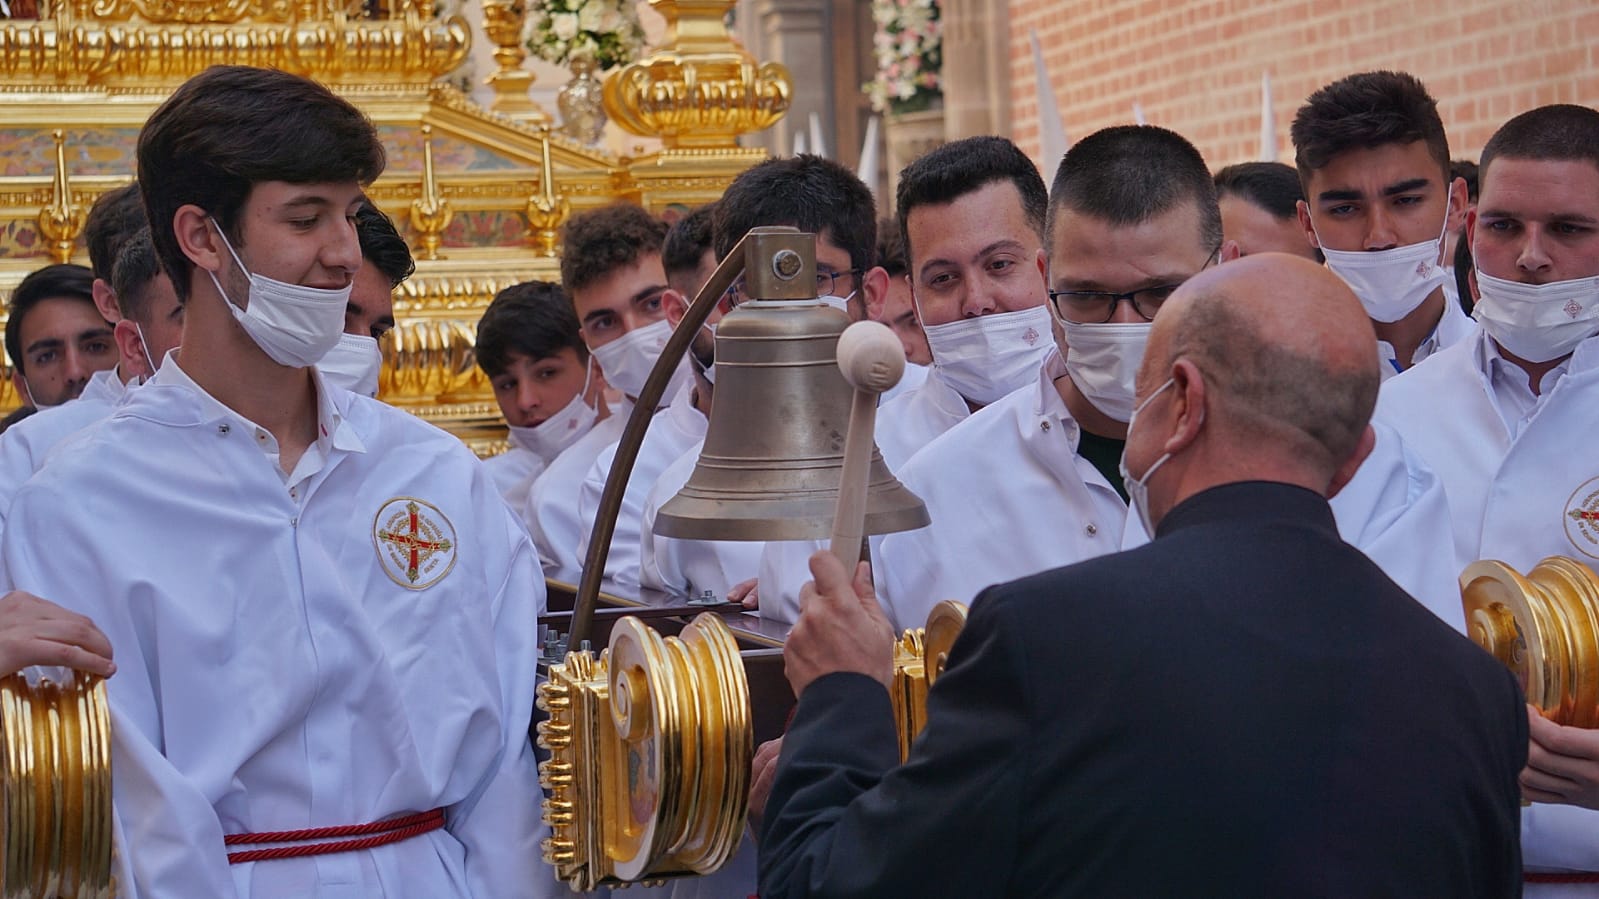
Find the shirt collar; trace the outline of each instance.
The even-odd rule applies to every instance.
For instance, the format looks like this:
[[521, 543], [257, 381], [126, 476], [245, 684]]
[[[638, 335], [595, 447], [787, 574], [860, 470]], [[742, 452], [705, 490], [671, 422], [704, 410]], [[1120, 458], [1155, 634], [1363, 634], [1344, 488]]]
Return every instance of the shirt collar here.
[[[364, 444], [345, 418], [346, 409], [340, 408], [339, 399], [347, 403], [352, 395], [345, 391], [342, 396], [331, 392], [322, 374], [311, 366], [311, 373], [316, 392], [318, 423], [316, 443], [325, 453], [329, 448], [354, 452], [366, 452]], [[151, 382], [186, 388], [195, 396], [205, 417], [211, 419], [222, 419], [247, 428], [251, 432], [261, 429], [258, 425], [213, 397], [199, 385], [184, 371], [174, 350], [169, 351]]]

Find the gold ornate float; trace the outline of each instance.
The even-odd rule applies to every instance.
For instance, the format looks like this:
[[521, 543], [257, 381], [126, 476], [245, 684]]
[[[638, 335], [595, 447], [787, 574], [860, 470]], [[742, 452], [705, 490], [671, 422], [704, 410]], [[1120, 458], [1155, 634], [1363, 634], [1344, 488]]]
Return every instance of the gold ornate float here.
[[1546, 717], [1561, 724], [1587, 728], [1599, 728], [1599, 575], [1584, 564], [1567, 557], [1552, 557], [1542, 560], [1523, 576], [1504, 563], [1488, 560], [1472, 563], [1460, 577], [1468, 631], [1472, 639], [1506, 665], [1521, 683], [1528, 701]]
[[112, 872], [111, 722], [102, 678], [72, 673], [60, 684], [46, 677], [15, 674], [0, 679], [0, 896], [50, 896], [62, 899], [108, 899], [114, 892]]
[[[676, 636], [663, 636], [636, 617], [622, 617], [610, 632], [608, 648], [597, 655], [586, 647], [568, 653], [539, 688], [538, 705], [549, 717], [538, 724], [538, 744], [551, 754], [540, 766], [545, 820], [551, 831], [543, 852], [559, 878], [577, 890], [711, 873], [733, 856], [744, 834], [754, 743], [749, 680], [734, 634], [716, 613], [701, 613]], [[949, 651], [965, 624], [967, 606], [947, 600], [934, 607], [924, 628], [908, 630], [896, 646], [891, 693], [903, 759], [925, 723], [927, 691], [943, 671]]]
[[[146, 118], [179, 83], [214, 63], [240, 63], [281, 68], [323, 81], [363, 109], [376, 123], [389, 155], [388, 171], [369, 190], [374, 202], [394, 218], [419, 258], [417, 273], [396, 293], [397, 330], [385, 349], [381, 396], [453, 431], [482, 453], [502, 447], [504, 430], [487, 385], [472, 364], [473, 337], [480, 312], [499, 289], [530, 278], [558, 278], [558, 229], [571, 213], [623, 199], [660, 213], [714, 200], [736, 174], [763, 158], [763, 152], [738, 148], [737, 136], [770, 125], [787, 109], [791, 86], [781, 66], [760, 66], [728, 37], [722, 18], [731, 0], [651, 0], [667, 20], [667, 40], [643, 63], [659, 75], [656, 86], [644, 90], [633, 65], [611, 75], [626, 80], [612, 114], [633, 132], [662, 138], [662, 148], [630, 156], [582, 145], [549, 130], [549, 118], [526, 94], [532, 75], [521, 68], [524, 0], [483, 0], [484, 29], [495, 46], [491, 109], [484, 109], [443, 79], [466, 59], [471, 30], [460, 16], [434, 14], [434, 3], [408, 0], [41, 0], [39, 19], [0, 19], [0, 264], [0, 300], [30, 271], [60, 258], [86, 262], [81, 219], [101, 193], [130, 182], [136, 134]], [[0, 389], [0, 410], [19, 403], [7, 379]]]

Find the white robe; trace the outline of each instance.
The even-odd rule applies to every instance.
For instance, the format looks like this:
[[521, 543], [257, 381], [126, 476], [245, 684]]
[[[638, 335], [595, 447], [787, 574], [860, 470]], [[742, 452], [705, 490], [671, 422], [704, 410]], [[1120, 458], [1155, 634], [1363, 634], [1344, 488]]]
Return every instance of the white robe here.
[[[1511, 417], [1518, 430], [1513, 438], [1490, 386], [1497, 353], [1485, 333], [1475, 339], [1449, 349], [1386, 384], [1379, 398], [1378, 415], [1402, 433], [1436, 469], [1448, 495], [1454, 536], [1464, 563], [1483, 558], [1500, 560], [1523, 572], [1545, 557], [1562, 554], [1599, 568], [1599, 458], [1589, 446], [1599, 431], [1599, 335], [1579, 344], [1557, 381], [1545, 376], [1544, 392], [1526, 418]], [[1523, 860], [1528, 869], [1599, 872], [1599, 812], [1563, 805], [1534, 804], [1522, 811]], [[1596, 895], [1596, 887], [1528, 886], [1527, 895]]]
[[498, 491], [512, 509], [520, 511], [526, 506], [528, 495], [534, 482], [545, 469], [548, 462], [536, 453], [514, 443], [504, 452], [484, 460], [484, 465]]
[[79, 397], [61, 405], [44, 409], [8, 428], [0, 437], [0, 529], [4, 526], [10, 504], [18, 489], [42, 467], [48, 457], [63, 440], [108, 417], [121, 402], [131, 388], [125, 385], [114, 367], [94, 373]]
[[932, 607], [946, 598], [969, 604], [984, 587], [1118, 550], [1127, 506], [1094, 465], [1076, 452], [1081, 432], [1053, 382], [1066, 372], [1059, 352], [1050, 352], [1033, 383], [976, 412], [915, 454], [898, 474], [903, 483], [926, 502], [933, 522], [926, 528], [884, 536], [876, 570], [878, 597], [896, 630], [923, 626]]
[[[52, 599], [95, 620], [115, 648], [119, 674], [107, 683], [114, 713], [114, 795], [132, 881], [119, 883], [124, 897], [501, 897], [554, 894], [553, 874], [540, 860], [539, 789], [528, 728], [536, 676], [536, 621], [545, 597], [528, 539], [497, 497], [474, 456], [458, 440], [402, 412], [318, 381], [320, 438], [290, 479], [276, 465], [271, 437], [188, 385], [170, 362], [107, 420], [63, 450], [18, 492], [0, 551], [9, 583]], [[223, 835], [363, 823], [445, 807], [446, 828], [367, 851], [228, 865]], [[436, 544], [413, 562], [385, 536], [408, 528]], [[407, 521], [407, 503], [418, 502], [419, 520]]]
[[[680, 387], [667, 408], [657, 413], [643, 439], [625, 490], [613, 533], [605, 568], [607, 587], [625, 592], [634, 591], [640, 586], [641, 544], [643, 509], [650, 490], [665, 469], [707, 435], [708, 419], [694, 404], [694, 384], [688, 383]], [[592, 527], [617, 448], [615, 443], [603, 450], [588, 471], [581, 486], [578, 507], [582, 528], [577, 550], [579, 562], [586, 558]]]
[[580, 516], [579, 501], [583, 480], [594, 461], [605, 448], [618, 442], [632, 412], [633, 402], [623, 399], [605, 420], [600, 422], [552, 461], [532, 483], [523, 510], [524, 523], [532, 536], [545, 576], [554, 580], [576, 585], [581, 576], [580, 541], [585, 539], [588, 527]]

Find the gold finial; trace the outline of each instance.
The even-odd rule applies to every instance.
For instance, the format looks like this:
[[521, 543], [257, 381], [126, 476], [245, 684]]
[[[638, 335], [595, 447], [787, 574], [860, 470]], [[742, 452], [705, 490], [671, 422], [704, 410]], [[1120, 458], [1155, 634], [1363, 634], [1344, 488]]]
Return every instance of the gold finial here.
[[411, 224], [419, 234], [420, 247], [419, 258], [425, 260], [436, 260], [440, 258], [438, 250], [442, 234], [449, 224], [452, 217], [448, 200], [441, 195], [435, 177], [431, 139], [432, 126], [424, 124], [421, 128], [423, 143], [423, 166], [421, 196], [411, 203]]
[[536, 125], [550, 123], [550, 117], [528, 94], [536, 76], [522, 67], [527, 54], [522, 44], [526, 11], [525, 0], [483, 0], [484, 31], [494, 46], [493, 57], [499, 68], [484, 81], [495, 90], [491, 110], [529, 124]]
[[526, 212], [531, 232], [540, 255], [554, 258], [559, 237], [559, 229], [570, 214], [570, 202], [563, 196], [557, 196], [555, 192], [549, 125], [545, 124], [539, 130], [542, 151], [541, 170], [541, 194], [529, 199]]
[[725, 16], [735, 0], [648, 0], [666, 20], [667, 44], [644, 60], [612, 72], [605, 81], [604, 104], [612, 120], [632, 134], [660, 137], [665, 148], [733, 148], [738, 135], [770, 127], [788, 111], [792, 96], [792, 79], [784, 66], [773, 62], [757, 66], [755, 59], [726, 32]]
[[70, 262], [75, 241], [83, 228], [86, 211], [73, 201], [66, 164], [64, 131], [57, 129], [52, 132], [55, 144], [56, 167], [50, 204], [41, 210], [38, 217], [38, 223], [41, 231], [50, 242], [49, 254], [56, 263]]

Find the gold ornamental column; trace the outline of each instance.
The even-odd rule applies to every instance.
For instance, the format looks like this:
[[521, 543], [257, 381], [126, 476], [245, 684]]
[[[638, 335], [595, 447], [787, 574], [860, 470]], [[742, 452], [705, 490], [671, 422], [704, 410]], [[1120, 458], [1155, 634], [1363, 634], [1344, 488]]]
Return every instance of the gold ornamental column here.
[[767, 157], [764, 151], [738, 148], [738, 136], [770, 127], [789, 110], [793, 92], [793, 82], [785, 66], [774, 62], [760, 64], [728, 34], [724, 19], [734, 0], [650, 0], [650, 5], [666, 19], [666, 32], [662, 46], [644, 59], [608, 74], [603, 95], [608, 116], [623, 129], [639, 136], [658, 136], [664, 148], [658, 153], [630, 162], [629, 169], [646, 207], [656, 211], [670, 204], [696, 205], [717, 199], [732, 176]]

